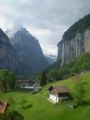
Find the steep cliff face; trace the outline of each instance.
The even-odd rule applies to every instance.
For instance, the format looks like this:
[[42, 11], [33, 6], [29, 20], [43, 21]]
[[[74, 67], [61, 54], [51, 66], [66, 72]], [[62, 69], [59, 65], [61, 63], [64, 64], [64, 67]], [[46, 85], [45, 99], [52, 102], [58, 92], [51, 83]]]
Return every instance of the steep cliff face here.
[[90, 29], [87, 29], [85, 32], [84, 37], [85, 43], [84, 47], [85, 49], [85, 53], [90, 53]]
[[16, 74], [20, 75], [26, 73], [25, 70], [26, 69], [27, 70], [23, 63], [20, 61], [18, 55], [17, 56], [16, 52], [10, 43], [9, 39], [5, 33], [0, 29], [0, 68], [4, 68], [12, 70], [15, 72], [16, 72]]
[[[88, 53], [90, 52], [90, 23], [89, 18], [90, 20], [90, 15], [89, 15], [85, 17], [78, 22], [73, 25], [72, 27], [67, 30], [63, 36], [63, 38], [58, 44], [58, 60], [62, 61], [61, 62], [61, 67], [65, 64], [67, 64], [74, 60], [77, 57], [83, 54]], [[87, 27], [87, 23], [89, 23], [88, 25]]]
[[14, 35], [11, 39], [11, 43], [19, 55], [20, 58], [23, 62], [25, 64], [29, 67], [29, 70], [32, 75], [36, 73], [41, 71], [42, 70], [43, 70], [49, 65], [48, 62], [44, 56], [38, 40], [34, 37], [24, 28], [20, 28]]

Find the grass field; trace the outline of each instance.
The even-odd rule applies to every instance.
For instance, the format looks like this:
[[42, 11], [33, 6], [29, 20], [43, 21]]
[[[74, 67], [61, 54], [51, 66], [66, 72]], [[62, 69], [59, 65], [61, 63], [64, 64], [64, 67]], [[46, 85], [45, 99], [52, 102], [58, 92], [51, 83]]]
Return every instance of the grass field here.
[[[86, 72], [88, 73], [82, 73], [81, 76], [82, 80], [84, 83], [86, 92], [85, 99], [87, 102], [87, 104], [82, 105], [75, 109], [73, 109], [69, 108], [66, 104], [66, 102], [61, 104], [55, 105], [47, 101], [49, 100], [47, 100], [48, 94], [48, 87], [51, 85], [49, 84], [42, 89], [42, 91], [36, 94], [26, 93], [13, 92], [5, 93], [0, 93], [0, 98], [3, 99], [13, 98], [16, 99], [20, 97], [20, 96], [24, 96], [22, 97], [28, 100], [28, 105], [29, 103], [30, 107], [22, 109], [17, 110], [24, 116], [25, 120], [90, 120], [90, 101], [89, 103], [90, 99], [90, 72]], [[74, 93], [74, 89], [75, 81], [71, 80], [73, 79], [71, 77], [70, 79], [62, 81], [59, 81], [53, 84], [60, 85], [67, 85], [69, 88], [72, 94]]]

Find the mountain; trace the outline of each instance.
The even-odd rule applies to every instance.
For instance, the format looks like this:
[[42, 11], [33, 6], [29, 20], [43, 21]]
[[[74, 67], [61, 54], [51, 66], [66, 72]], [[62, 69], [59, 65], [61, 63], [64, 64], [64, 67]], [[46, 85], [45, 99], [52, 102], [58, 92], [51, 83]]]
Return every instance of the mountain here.
[[24, 28], [19, 28], [21, 29], [17, 30], [11, 38], [11, 40], [10, 38], [11, 43], [18, 54], [20, 59], [22, 60], [24, 64], [26, 64], [29, 68], [30, 74], [32, 74], [32, 75], [37, 73], [43, 70], [47, 67], [48, 67], [49, 63], [48, 62], [43, 54], [41, 47], [38, 40], [34, 37]]
[[51, 64], [52, 64], [56, 62], [57, 57], [54, 55], [50, 55], [52, 54], [48, 55], [45, 55], [46, 58], [50, 65]]
[[65, 64], [71, 63], [74, 59], [86, 53], [90, 53], [90, 14], [88, 15], [87, 15], [83, 18], [81, 19], [69, 28], [64, 34], [62, 39], [58, 44], [58, 62], [59, 60], [61, 64], [59, 65], [63, 66]]
[[23, 61], [20, 61], [18, 56], [15, 50], [11, 44], [10, 43], [8, 36], [4, 33], [2, 29], [0, 29], [0, 68], [2, 68], [9, 69], [13, 71], [18, 75], [24, 74], [22, 75], [27, 74], [27, 71], [26, 66], [21, 62]]

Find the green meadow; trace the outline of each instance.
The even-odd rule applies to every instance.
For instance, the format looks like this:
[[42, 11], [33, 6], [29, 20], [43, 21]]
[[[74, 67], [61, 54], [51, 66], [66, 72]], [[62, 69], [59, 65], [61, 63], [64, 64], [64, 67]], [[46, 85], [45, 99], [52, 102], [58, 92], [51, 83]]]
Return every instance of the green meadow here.
[[[42, 88], [42, 90], [38, 93], [34, 94], [27, 92], [29, 93], [18, 92], [14, 92], [0, 93], [0, 98], [3, 100], [7, 100], [13, 97], [16, 102], [17, 103], [13, 103], [18, 107], [16, 107], [17, 111], [23, 115], [25, 120], [90, 120], [90, 72], [85, 72], [87, 73], [81, 73], [80, 75], [84, 84], [85, 90], [85, 98], [86, 103], [77, 107], [76, 109], [72, 109], [67, 106], [67, 102], [60, 103], [55, 105], [55, 104], [50, 103], [47, 99], [49, 94], [48, 92], [48, 88], [52, 85], [50, 84], [49, 84]], [[57, 85], [67, 85], [69, 88], [72, 95], [73, 95], [75, 91], [74, 92], [74, 87], [76, 83], [75, 82], [73, 79], [73, 77], [70, 78], [66, 80], [58, 81], [52, 84]], [[19, 102], [17, 102], [18, 97], [19, 98], [22, 97], [22, 99], [26, 99], [27, 101], [27, 105], [29, 106], [22, 108], [18, 108], [19, 104]], [[12, 105], [9, 106], [8, 110], [12, 108]]]

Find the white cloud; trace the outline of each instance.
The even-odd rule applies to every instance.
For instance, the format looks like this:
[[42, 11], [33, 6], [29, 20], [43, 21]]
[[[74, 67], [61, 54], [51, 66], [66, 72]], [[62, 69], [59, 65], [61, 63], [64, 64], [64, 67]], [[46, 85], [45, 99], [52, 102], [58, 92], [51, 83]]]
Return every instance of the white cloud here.
[[65, 30], [70, 26], [76, 21], [80, 18], [89, 13], [90, 13], [90, 0], [0, 0], [0, 27], [4, 29], [5, 30], [9, 28], [10, 30], [14, 25], [14, 28], [17, 24], [18, 26], [23, 24], [35, 37], [39, 39], [40, 43], [43, 48], [44, 52], [49, 53], [54, 52], [52, 53], [56, 53], [57, 49], [57, 43], [60, 41]]

